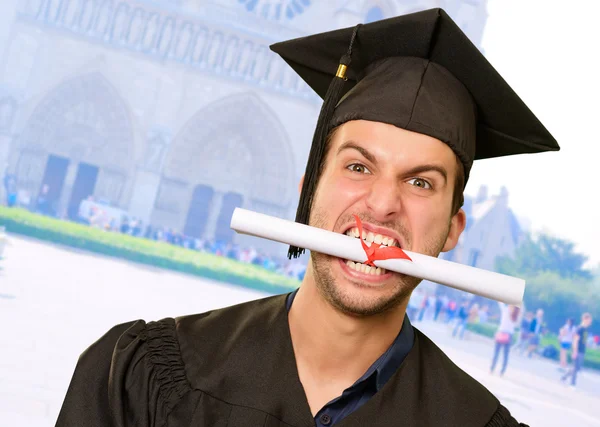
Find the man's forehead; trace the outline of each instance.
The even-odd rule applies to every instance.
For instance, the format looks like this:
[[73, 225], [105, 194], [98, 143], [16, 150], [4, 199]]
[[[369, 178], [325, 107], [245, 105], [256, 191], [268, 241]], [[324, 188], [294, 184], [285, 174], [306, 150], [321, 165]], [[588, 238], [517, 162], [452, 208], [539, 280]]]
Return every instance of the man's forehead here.
[[391, 158], [403, 157], [407, 160], [422, 161], [440, 163], [453, 163], [456, 159], [456, 155], [447, 144], [431, 136], [403, 129], [386, 123], [362, 120], [348, 121], [337, 128], [332, 138], [330, 150], [337, 154], [345, 148], [352, 148], [359, 147], [382, 160], [387, 160]]
[[392, 135], [400, 139], [424, 139], [434, 140], [443, 143], [438, 139], [426, 134], [409, 130], [390, 124], [383, 122], [360, 119], [348, 121], [337, 127], [336, 134], [349, 135], [361, 135], [365, 137], [383, 135]]

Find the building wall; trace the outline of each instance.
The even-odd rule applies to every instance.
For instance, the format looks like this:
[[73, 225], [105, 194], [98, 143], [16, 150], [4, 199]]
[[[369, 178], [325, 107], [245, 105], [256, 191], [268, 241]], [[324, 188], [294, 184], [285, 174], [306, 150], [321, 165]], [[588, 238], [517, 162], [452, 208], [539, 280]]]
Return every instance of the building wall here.
[[500, 256], [512, 256], [516, 248], [521, 241], [523, 233], [508, 203], [508, 192], [504, 188], [499, 195], [489, 197], [483, 192], [480, 200], [469, 200], [468, 206], [467, 227], [455, 249], [448, 253], [444, 254], [443, 258], [457, 262], [488, 270], [494, 271], [496, 258]]

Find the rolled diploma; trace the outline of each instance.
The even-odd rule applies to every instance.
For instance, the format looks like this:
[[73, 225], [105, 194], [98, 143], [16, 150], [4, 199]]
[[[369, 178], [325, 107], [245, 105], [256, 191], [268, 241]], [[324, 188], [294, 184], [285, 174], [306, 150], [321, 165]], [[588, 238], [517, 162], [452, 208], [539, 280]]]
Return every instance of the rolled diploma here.
[[[396, 272], [439, 283], [460, 290], [509, 304], [520, 305], [524, 294], [525, 280], [425, 255], [403, 250], [413, 260], [397, 259], [380, 260], [373, 262], [376, 266]], [[364, 263], [367, 257], [359, 239], [349, 236], [240, 208], [236, 208], [233, 213], [230, 226], [238, 233], [264, 238], [352, 261]]]

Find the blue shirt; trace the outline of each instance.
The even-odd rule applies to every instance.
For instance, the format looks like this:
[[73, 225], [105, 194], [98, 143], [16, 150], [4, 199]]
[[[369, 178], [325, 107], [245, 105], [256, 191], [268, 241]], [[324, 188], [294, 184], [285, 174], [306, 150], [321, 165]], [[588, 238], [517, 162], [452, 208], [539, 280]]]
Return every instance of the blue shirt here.
[[[414, 339], [414, 330], [407, 316], [405, 316], [401, 330], [388, 350], [373, 363], [362, 377], [357, 380], [353, 385], [345, 390], [342, 394], [325, 405], [315, 416], [316, 427], [326, 427], [334, 425], [359, 408], [380, 390], [394, 374], [412, 348]], [[287, 307], [289, 312], [297, 291], [288, 294]]]

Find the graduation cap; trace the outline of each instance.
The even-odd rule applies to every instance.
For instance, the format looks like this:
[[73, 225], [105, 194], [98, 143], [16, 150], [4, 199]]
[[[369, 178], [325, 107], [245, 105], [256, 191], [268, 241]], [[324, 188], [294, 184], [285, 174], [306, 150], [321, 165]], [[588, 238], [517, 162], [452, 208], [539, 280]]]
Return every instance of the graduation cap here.
[[[518, 154], [559, 150], [559, 144], [444, 10], [433, 9], [371, 23], [277, 43], [271, 46], [324, 101], [319, 116], [310, 152], [295, 222], [308, 224], [313, 196], [323, 166], [327, 135], [335, 127], [352, 120], [367, 120], [381, 122], [434, 137], [449, 145], [463, 165], [466, 183], [474, 160]], [[290, 246], [289, 258], [299, 256], [305, 249]]]

